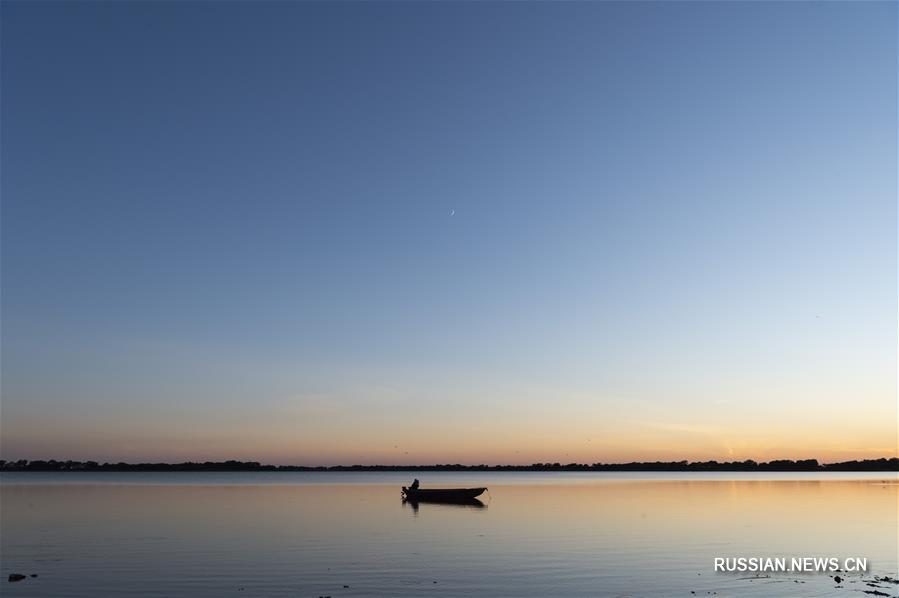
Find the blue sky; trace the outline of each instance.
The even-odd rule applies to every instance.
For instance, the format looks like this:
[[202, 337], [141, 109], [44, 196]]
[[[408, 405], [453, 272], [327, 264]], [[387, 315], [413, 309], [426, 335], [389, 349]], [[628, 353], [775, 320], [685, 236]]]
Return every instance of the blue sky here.
[[2, 449], [4, 458], [250, 458], [291, 463], [575, 460], [876, 456], [896, 451], [896, 305], [897, 31], [895, 3], [574, 3], [4, 2], [2, 6]]

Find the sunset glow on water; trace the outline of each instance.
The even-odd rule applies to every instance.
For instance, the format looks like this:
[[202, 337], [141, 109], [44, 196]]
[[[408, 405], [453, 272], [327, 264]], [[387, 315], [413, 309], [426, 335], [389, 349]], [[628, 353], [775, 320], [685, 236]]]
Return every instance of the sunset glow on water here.
[[[847, 597], [878, 576], [897, 577], [897, 507], [899, 480], [893, 474], [824, 474], [791, 480], [786, 473], [767, 477], [710, 473], [700, 481], [687, 475], [418, 474], [428, 486], [488, 486], [482, 507], [401, 502], [398, 483], [408, 481], [403, 474], [328, 474], [213, 474], [110, 474], [100, 481], [82, 481], [65, 474], [47, 474], [29, 481], [28, 474], [5, 474], [2, 479], [4, 567], [40, 576], [4, 588], [4, 596], [68, 595], [222, 596], [241, 591], [241, 596], [462, 596], [474, 593], [501, 596], [593, 595], [678, 596], [715, 592], [723, 596], [799, 595], [792, 588], [803, 585], [802, 595]], [[714, 557], [866, 557], [870, 568], [865, 575], [844, 573], [845, 582], [837, 585], [827, 573], [776, 574], [751, 580], [752, 575], [714, 573]]]

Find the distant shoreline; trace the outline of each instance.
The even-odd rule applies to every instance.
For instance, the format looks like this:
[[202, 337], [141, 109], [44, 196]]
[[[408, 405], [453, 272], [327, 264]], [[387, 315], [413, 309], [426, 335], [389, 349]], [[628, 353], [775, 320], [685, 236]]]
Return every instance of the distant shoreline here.
[[473, 465], [451, 464], [417, 465], [346, 465], [326, 466], [266, 465], [258, 462], [244, 461], [162, 463], [100, 463], [93, 461], [24, 460], [12, 461], [0, 460], [0, 472], [51, 471], [144, 471], [263, 471], [328, 472], [451, 471], [525, 472], [530, 471], [547, 472], [562, 471], [652, 471], [663, 472], [754, 471], [773, 472], [874, 471], [899, 472], [899, 457], [821, 464], [816, 459], [796, 460], [775, 460], [767, 462], [758, 462], [751, 460], [727, 462], [708, 461], [702, 462], [646, 462], [581, 464], [539, 463], [528, 465]]

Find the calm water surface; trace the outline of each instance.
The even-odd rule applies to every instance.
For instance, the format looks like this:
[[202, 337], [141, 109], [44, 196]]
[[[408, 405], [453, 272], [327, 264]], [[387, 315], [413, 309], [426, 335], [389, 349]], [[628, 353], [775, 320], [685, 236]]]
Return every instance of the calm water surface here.
[[[671, 474], [415, 473], [425, 486], [488, 486], [483, 507], [401, 503], [399, 490], [414, 474], [388, 473], [79, 473], [7, 473], [0, 476], [0, 545], [3, 596], [332, 596], [695, 596], [869, 596], [864, 590], [899, 595], [899, 585], [872, 582], [874, 575], [897, 577], [899, 482], [895, 474]], [[825, 556], [869, 558], [868, 574], [849, 574], [840, 587], [826, 574], [774, 573], [770, 578], [746, 579], [749, 575], [714, 573], [715, 556]], [[4, 581], [13, 572], [39, 575], [14, 584]]]

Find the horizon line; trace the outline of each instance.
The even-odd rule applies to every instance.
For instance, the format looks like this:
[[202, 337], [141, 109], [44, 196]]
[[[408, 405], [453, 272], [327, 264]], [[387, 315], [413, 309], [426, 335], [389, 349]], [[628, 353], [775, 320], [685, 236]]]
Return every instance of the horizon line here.
[[[263, 464], [257, 461], [226, 460], [222, 461], [143, 462], [136, 463], [63, 460], [33, 460], [21, 459], [14, 461], [0, 460], [0, 471], [117, 471], [126, 470], [149, 471], [448, 471], [488, 471], [492, 470], [525, 471], [595, 471], [599, 470], [682, 471], [701, 471], [718, 470], [741, 471], [802, 471], [839, 470], [899, 471], [899, 456], [822, 463], [815, 459], [778, 459], [767, 461], [757, 461], [750, 459], [739, 461], [719, 461], [715, 460], [699, 461], [636, 461], [616, 463], [580, 463], [540, 462], [529, 464], [480, 464], [470, 465], [455, 463], [413, 465], [409, 464], [295, 465]], [[886, 466], [882, 470], [876, 466]]]

